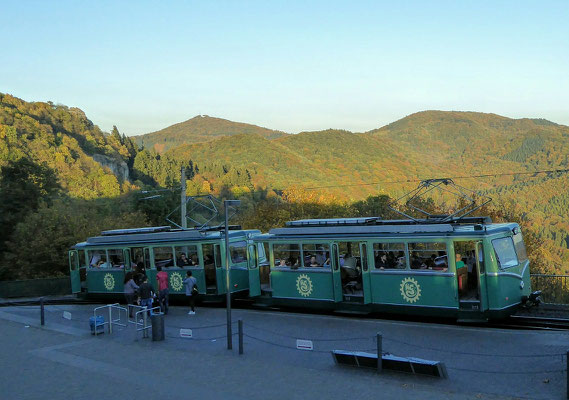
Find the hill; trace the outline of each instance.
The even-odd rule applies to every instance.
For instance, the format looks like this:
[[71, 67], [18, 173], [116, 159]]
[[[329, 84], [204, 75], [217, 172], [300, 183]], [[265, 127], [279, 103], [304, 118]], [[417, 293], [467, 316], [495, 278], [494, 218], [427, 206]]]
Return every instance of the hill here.
[[184, 122], [178, 123], [158, 131], [134, 137], [139, 146], [143, 146], [146, 148], [152, 148], [158, 152], [161, 153], [169, 149], [183, 144], [192, 143], [207, 142], [220, 137], [242, 134], [256, 134], [269, 139], [286, 135], [286, 133], [265, 128], [254, 125], [230, 121], [225, 119], [199, 115]]
[[63, 105], [56, 105], [50, 102], [27, 102], [10, 95], [0, 93], [0, 168], [10, 162], [25, 158], [36, 164], [44, 163], [49, 169], [53, 170], [61, 185], [70, 196], [85, 199], [97, 198], [103, 196], [117, 196], [130, 188], [127, 160], [136, 154], [132, 141], [117, 132], [112, 135], [103, 132], [87, 118], [83, 111], [77, 108], [70, 108]]

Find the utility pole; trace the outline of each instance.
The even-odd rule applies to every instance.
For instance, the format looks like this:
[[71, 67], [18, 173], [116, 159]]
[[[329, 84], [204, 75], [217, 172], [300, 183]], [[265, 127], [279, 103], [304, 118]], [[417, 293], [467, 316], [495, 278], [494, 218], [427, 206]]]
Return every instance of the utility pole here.
[[229, 242], [228, 215], [228, 208], [231, 206], [238, 206], [241, 202], [238, 200], [224, 200], [225, 222], [225, 227], [224, 231], [225, 237], [225, 256], [226, 278], [226, 302], [227, 324], [227, 346], [228, 350], [232, 350], [232, 331], [231, 308], [231, 278]]
[[183, 165], [181, 168], [181, 221], [181, 225], [183, 229], [187, 229], [186, 208], [186, 181], [185, 168]]

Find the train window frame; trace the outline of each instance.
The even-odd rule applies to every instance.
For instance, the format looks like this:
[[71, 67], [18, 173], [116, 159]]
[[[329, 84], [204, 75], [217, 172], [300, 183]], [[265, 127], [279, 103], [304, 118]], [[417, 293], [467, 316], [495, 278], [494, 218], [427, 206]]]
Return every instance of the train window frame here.
[[527, 253], [521, 232], [520, 231], [518, 227], [517, 232], [513, 237], [513, 241], [516, 253], [518, 258], [518, 262], [521, 264], [526, 262], [528, 259]]
[[[373, 264], [373, 268], [370, 270], [379, 272], [384, 271], [404, 271], [409, 269], [408, 261], [408, 248], [407, 243], [403, 242], [377, 241], [378, 242], [373, 242], [371, 248], [372, 248]], [[403, 269], [396, 266], [389, 268], [382, 268], [377, 266], [376, 253], [383, 252], [400, 252], [403, 251]], [[390, 247], [386, 249], [385, 248], [379, 249], [376, 245], [396, 245], [402, 247], [391, 249]], [[398, 257], [399, 259], [402, 257]]]
[[[300, 250], [301, 248], [301, 262], [302, 268], [312, 268], [327, 269], [331, 269], [331, 264], [330, 247], [329, 243], [315, 242], [307, 242], [305, 243], [301, 243]], [[309, 257], [315, 256], [318, 260], [318, 254], [324, 252], [325, 252], [324, 258], [324, 262], [316, 266], [306, 265], [306, 258]], [[309, 246], [314, 246], [314, 249], [305, 248]], [[318, 253], [314, 255], [310, 253]], [[307, 253], [311, 255], [308, 257]], [[328, 263], [325, 262], [328, 261]]]
[[[231, 264], [240, 264], [247, 261], [247, 242], [243, 240], [244, 241], [240, 241], [229, 243], [230, 258]], [[236, 254], [239, 258], [235, 259]]]
[[108, 269], [108, 263], [107, 265], [108, 258], [106, 249], [87, 249], [86, 254], [87, 252], [87, 263], [89, 269], [95, 270], [101, 268]]
[[[520, 265], [519, 259], [516, 250], [513, 239], [510, 235], [505, 237], [496, 238], [491, 241], [494, 252], [499, 269], [504, 270], [516, 267]], [[508, 243], [510, 244], [509, 248], [515, 256], [515, 264], [509, 265], [504, 266], [504, 265], [501, 261], [500, 257], [502, 253], [497, 250], [496, 243]]]
[[[109, 268], [120, 269], [125, 267], [125, 263], [124, 254], [123, 248], [110, 248], [108, 249], [107, 250], [107, 257]], [[118, 264], [116, 264], [112, 262], [112, 258], [113, 256], [118, 258]]]
[[[449, 269], [448, 245], [446, 241], [437, 240], [435, 241], [419, 241], [407, 242], [407, 246], [409, 261], [409, 270], [416, 272], [446, 273]], [[414, 253], [427, 253], [431, 253], [431, 257], [418, 257], [421, 259], [425, 258], [427, 262], [422, 262], [421, 267], [417, 268], [413, 268], [413, 263], [412, 258]], [[447, 259], [443, 267], [439, 269], [436, 260], [440, 258]], [[432, 262], [433, 266], [427, 263], [436, 252], [436, 257]], [[414, 245], [423, 245], [424, 248], [412, 246]], [[436, 245], [441, 245], [445, 248], [437, 248]], [[439, 254], [444, 251], [443, 255]]]
[[[301, 251], [301, 247], [300, 243], [296, 242], [280, 242], [278, 243], [272, 243], [270, 250], [273, 256], [273, 261], [275, 265], [271, 265], [271, 269], [284, 270], [295, 270], [301, 267], [301, 258], [302, 256]], [[296, 260], [298, 261], [294, 264], [290, 263], [286, 265], [282, 266], [276, 263], [278, 258], [280, 264], [281, 257], [276, 256], [275, 252], [281, 252], [298, 253]], [[278, 248], [281, 246], [287, 246], [290, 248], [287, 250]], [[291, 246], [296, 246], [297, 250], [291, 250]], [[291, 259], [290, 255], [287, 259]], [[277, 249], [274, 248], [277, 247]]]
[[[174, 254], [174, 246], [170, 245], [163, 245], [161, 246], [156, 246], [152, 247], [152, 264], [154, 268], [156, 268], [160, 265], [163, 268], [171, 267], [175, 265]], [[160, 249], [166, 249], [169, 248], [171, 257], [167, 259], [162, 260], [159, 261], [165, 264], [164, 265], [160, 264], [158, 265], [156, 261], [157, 250]], [[164, 263], [164, 261], [167, 260], [171, 260], [167, 263]], [[159, 254], [161, 254], [160, 251]]]
[[[181, 269], [188, 268], [197, 267], [201, 266], [198, 248], [197, 244], [186, 244], [174, 246], [174, 254], [175, 264], [177, 268], [183, 268]], [[186, 258], [190, 264], [180, 265], [181, 255], [183, 252], [186, 256]], [[193, 258], [194, 254], [196, 256], [197, 264], [194, 264], [194, 260]]]

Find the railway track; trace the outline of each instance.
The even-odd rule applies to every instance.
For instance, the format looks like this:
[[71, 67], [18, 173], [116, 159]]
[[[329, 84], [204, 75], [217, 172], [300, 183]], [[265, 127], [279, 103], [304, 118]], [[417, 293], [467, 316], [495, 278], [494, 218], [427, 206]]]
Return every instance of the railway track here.
[[492, 326], [501, 328], [512, 329], [529, 329], [552, 330], [569, 330], [569, 319], [567, 318], [539, 317], [541, 316], [526, 316], [514, 315], [502, 322], [496, 323], [492, 323]]

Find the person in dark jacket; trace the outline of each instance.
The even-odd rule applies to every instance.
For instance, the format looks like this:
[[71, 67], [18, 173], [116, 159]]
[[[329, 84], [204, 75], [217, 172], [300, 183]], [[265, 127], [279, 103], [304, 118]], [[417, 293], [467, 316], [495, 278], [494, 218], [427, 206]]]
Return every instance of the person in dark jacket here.
[[142, 280], [142, 283], [139, 288], [140, 303], [141, 307], [145, 307], [150, 310], [152, 307], [153, 299], [155, 291], [151, 284], [148, 283], [148, 279], [145, 275]]

